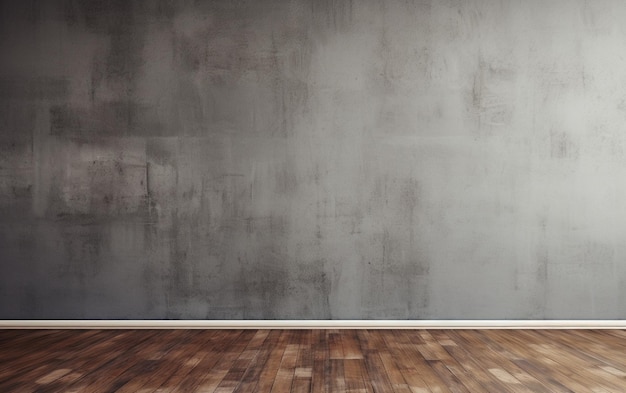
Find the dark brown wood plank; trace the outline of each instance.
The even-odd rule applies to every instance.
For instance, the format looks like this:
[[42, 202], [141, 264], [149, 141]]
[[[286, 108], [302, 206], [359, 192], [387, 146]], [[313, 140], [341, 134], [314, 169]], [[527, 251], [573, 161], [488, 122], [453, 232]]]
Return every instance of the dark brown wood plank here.
[[[393, 359], [395, 366], [406, 383], [412, 391], [427, 392], [431, 391], [422, 376], [425, 372], [419, 373], [414, 364], [416, 357], [421, 359], [421, 355], [414, 356], [407, 351], [407, 348], [410, 343], [408, 336], [399, 331], [381, 331], [379, 334], [383, 337], [388, 351], [378, 351], [387, 371], [393, 367], [388, 363]], [[390, 382], [394, 381], [390, 378]]]
[[344, 377], [346, 390], [349, 391], [367, 391], [365, 383], [365, 379], [369, 378], [365, 375], [365, 368], [363, 364], [363, 359], [345, 359], [343, 362]]
[[[100, 364], [107, 362], [122, 353], [122, 349], [112, 350], [106, 347], [114, 344], [116, 336], [116, 331], [75, 331], [72, 337], [72, 331], [65, 332], [69, 335], [65, 341], [55, 343], [49, 346], [38, 341], [40, 356], [36, 356], [36, 352], [24, 357], [31, 363], [25, 367], [19, 362], [10, 361], [6, 364], [14, 366], [18, 370], [9, 381], [0, 383], [0, 391], [11, 391], [17, 389], [24, 391], [30, 390], [29, 386], [34, 383], [40, 385], [46, 381], [46, 375], [60, 369], [80, 370], [84, 375], [89, 372], [93, 363]], [[90, 365], [83, 372], [81, 369], [85, 368], [85, 364]], [[66, 358], [71, 359], [63, 363]]]
[[342, 342], [341, 338], [341, 334], [338, 332], [332, 332], [334, 333], [329, 333], [328, 338], [330, 355], [330, 359], [344, 359], [344, 354]]
[[[261, 330], [256, 332], [245, 348], [240, 354], [235, 361], [232, 362], [228, 368], [229, 364], [225, 361], [223, 365], [227, 372], [217, 387], [216, 391], [234, 391], [239, 385], [252, 361], [259, 355], [260, 349], [263, 343], [269, 335], [269, 331], [265, 330]], [[240, 351], [233, 351], [235, 355]]]
[[[154, 392], [163, 393], [167, 393], [179, 390], [181, 385], [188, 379], [193, 371], [200, 372], [204, 376], [220, 359], [222, 354], [230, 344], [241, 337], [243, 331], [237, 330], [230, 331], [208, 331], [204, 333], [211, 337], [209, 342], [204, 348], [186, 351], [183, 351], [183, 357], [173, 364], [172, 370], [168, 373], [169, 375]], [[202, 383], [197, 378], [195, 383]]]
[[[228, 378], [222, 388], [222, 390], [231, 390], [235, 388], [238, 382], [234, 375], [240, 376], [244, 373], [242, 369], [249, 361], [248, 356], [245, 352], [256, 334], [254, 330], [246, 330], [241, 332], [231, 339], [225, 340], [216, 344], [212, 349], [193, 366], [189, 372], [173, 391], [178, 392], [212, 392], [217, 390], [224, 379]], [[230, 370], [234, 373], [229, 375]]]
[[144, 340], [141, 340], [139, 335], [133, 334], [135, 342], [132, 341], [132, 336], [128, 338], [130, 345], [120, 348], [120, 352], [115, 354], [115, 356], [109, 359], [83, 378], [80, 379], [69, 387], [82, 391], [114, 391], [121, 387], [130, 379], [132, 374], [127, 374], [123, 379], [119, 377], [132, 367], [136, 370], [147, 364], [143, 362], [155, 351], [162, 347], [170, 344], [171, 340], [175, 339], [177, 332], [171, 331], [149, 330], [151, 331], [143, 331]]
[[271, 331], [265, 331], [266, 337], [264, 341], [260, 344], [258, 351], [252, 360], [250, 365], [245, 372], [241, 380], [241, 383], [235, 388], [234, 392], [241, 393], [253, 392], [258, 384], [262, 372], [268, 363], [273, 348], [279, 346], [280, 330], [273, 330]]
[[282, 359], [285, 352], [288, 339], [289, 332], [284, 330], [279, 330], [280, 334], [275, 346], [271, 350], [269, 357], [259, 377], [259, 381], [253, 391], [256, 392], [270, 392], [281, 364]]
[[[116, 331], [112, 336], [110, 331], [105, 332], [101, 331], [99, 335], [91, 337], [88, 341], [89, 345], [76, 345], [66, 351], [58, 357], [55, 361], [49, 362], [46, 365], [51, 374], [55, 374], [59, 370], [67, 370], [68, 372], [53, 381], [48, 380], [44, 377], [35, 381], [36, 389], [39, 393], [54, 392], [61, 390], [87, 376], [95, 370], [102, 364], [113, 359], [124, 351], [118, 345], [121, 340], [129, 334], [125, 331]], [[22, 390], [28, 390], [28, 386], [23, 386]]]
[[393, 390], [385, 369], [383, 362], [378, 353], [370, 352], [365, 355], [365, 364], [368, 376], [370, 377], [370, 381], [374, 392], [378, 393], [381, 392], [392, 392]]
[[[84, 345], [89, 345], [88, 339], [98, 334], [97, 330], [61, 331], [57, 330], [48, 335], [42, 337], [22, 344], [22, 347], [7, 348], [2, 352], [5, 356], [0, 361], [0, 389], [2, 386], [3, 382], [10, 378], [15, 379], [23, 376], [26, 380], [28, 374], [42, 366], [44, 360], [49, 361], [54, 359], [69, 348], [73, 348], [80, 343]], [[27, 331], [23, 333], [27, 335]]]
[[300, 345], [294, 343], [292, 344], [287, 344], [278, 370], [271, 391], [277, 393], [290, 391], [295, 372], [295, 367], [299, 346]]
[[312, 335], [313, 365], [312, 370], [311, 393], [319, 393], [328, 392], [330, 389], [329, 383], [330, 385], [329, 377], [330, 373], [329, 350], [326, 332], [325, 330], [314, 330]]
[[[197, 331], [182, 331], [171, 345], [166, 347], [152, 355], [149, 360], [154, 361], [153, 365], [147, 364], [147, 367], [139, 372], [134, 373], [129, 370], [127, 373], [131, 377], [126, 384], [117, 389], [117, 393], [144, 391], [154, 391], [167, 380], [168, 377], [175, 372], [178, 364], [184, 363], [185, 354], [197, 352], [199, 348], [205, 348], [211, 344], [213, 336], [197, 334]], [[219, 332], [215, 335], [221, 337], [222, 332]]]

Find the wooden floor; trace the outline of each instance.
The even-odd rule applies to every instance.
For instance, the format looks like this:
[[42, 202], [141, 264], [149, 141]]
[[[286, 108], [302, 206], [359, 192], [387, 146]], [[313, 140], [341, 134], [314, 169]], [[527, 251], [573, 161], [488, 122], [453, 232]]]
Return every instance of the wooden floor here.
[[626, 392], [626, 331], [618, 330], [26, 330], [0, 330], [0, 392], [319, 392]]

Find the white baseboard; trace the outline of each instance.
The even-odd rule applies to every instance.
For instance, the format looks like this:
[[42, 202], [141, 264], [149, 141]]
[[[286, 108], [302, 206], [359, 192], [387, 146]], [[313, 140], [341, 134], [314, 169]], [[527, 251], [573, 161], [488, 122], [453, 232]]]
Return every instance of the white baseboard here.
[[0, 320], [0, 329], [626, 329], [626, 320]]

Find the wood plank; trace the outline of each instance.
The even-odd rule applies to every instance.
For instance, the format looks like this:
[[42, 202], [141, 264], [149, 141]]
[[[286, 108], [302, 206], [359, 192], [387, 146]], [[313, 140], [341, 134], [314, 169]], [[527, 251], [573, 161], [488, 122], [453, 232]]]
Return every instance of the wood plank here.
[[303, 379], [295, 378], [293, 382], [292, 389], [291, 387], [291, 392], [298, 393], [306, 393], [310, 392], [310, 387], [311, 383], [310, 379]]
[[[26, 381], [30, 378], [28, 375], [48, 362], [71, 349], [80, 350], [76, 346], [80, 343], [88, 347], [90, 343], [88, 339], [95, 336], [100, 332], [96, 330], [92, 331], [81, 330], [77, 331], [73, 334], [69, 331], [53, 331], [51, 335], [46, 335], [36, 340], [21, 344], [29, 351], [25, 351], [19, 347], [8, 348], [3, 351], [4, 356], [0, 363], [0, 381], [10, 378], [13, 379], [21, 378]], [[2, 385], [0, 382], [0, 389]]]
[[484, 331], [485, 335], [489, 336], [510, 354], [509, 359], [525, 371], [534, 377], [540, 380], [554, 392], [571, 392], [573, 388], [577, 392], [584, 392], [585, 388], [581, 385], [574, 382], [568, 378], [563, 379], [557, 370], [553, 370], [547, 367], [543, 366], [537, 361], [537, 357], [542, 355], [531, 351], [526, 342], [520, 340], [516, 340], [517, 335], [513, 332], [495, 331]]
[[329, 333], [328, 338], [330, 355], [330, 359], [344, 359], [344, 352], [340, 333]]
[[[419, 335], [424, 341], [429, 353], [440, 360], [428, 360], [427, 362], [435, 372], [446, 384], [449, 389], [454, 392], [477, 391], [483, 391], [485, 388], [473, 374], [464, 369], [462, 365], [457, 362], [450, 354], [429, 331], [420, 331]], [[449, 344], [449, 339], [443, 342]]]
[[[32, 364], [26, 367], [22, 367], [20, 362], [7, 361], [7, 364], [16, 364], [16, 368], [20, 371], [8, 380], [9, 385], [4, 382], [0, 383], [0, 391], [14, 391], [18, 386], [21, 391], [31, 390], [33, 381], [50, 371], [56, 366], [61, 366], [75, 370], [80, 370], [87, 363], [90, 367], [82, 373], [93, 371], [92, 362], [97, 366], [108, 362], [120, 355], [123, 349], [111, 350], [105, 346], [114, 343], [115, 332], [95, 331], [78, 331], [72, 338], [71, 334], [66, 341], [57, 343], [48, 347], [40, 347], [41, 356], [25, 356]], [[71, 353], [70, 361], [63, 363], [59, 359], [68, 357]], [[131, 343], [141, 343], [142, 341], [135, 338]], [[44, 344], [38, 341], [37, 346]], [[38, 390], [46, 389], [39, 386]], [[36, 355], [35, 352], [29, 355]]]
[[343, 352], [344, 359], [364, 359], [363, 354], [359, 344], [358, 337], [355, 330], [344, 330], [341, 337]]
[[606, 389], [616, 391], [626, 391], [626, 381], [600, 369], [595, 359], [582, 350], [575, 350], [563, 345], [559, 344], [559, 338], [554, 336], [554, 332], [544, 331], [540, 333], [533, 331], [521, 331], [520, 335], [530, 338], [534, 338], [538, 343], [529, 344], [529, 346], [542, 354], [553, 362], [569, 369], [575, 369], [577, 373], [586, 378], [591, 383]]
[[[503, 359], [481, 340], [470, 331], [460, 330], [456, 331], [448, 331], [447, 334], [457, 345], [463, 348], [472, 355], [466, 358], [472, 359], [474, 363], [479, 368], [484, 371], [485, 378], [503, 387], [506, 391], [516, 393], [532, 393], [532, 390], [526, 386], [517, 378], [511, 374], [515, 370], [508, 364], [501, 363]], [[467, 365], [464, 361], [462, 364], [468, 369]], [[519, 368], [514, 364], [515, 369]]]
[[329, 385], [328, 392], [342, 392], [346, 391], [346, 386], [344, 372], [344, 367], [343, 360], [339, 359], [330, 359], [329, 363], [330, 367], [329, 372]]
[[272, 387], [280, 366], [286, 348], [289, 332], [280, 329], [278, 340], [274, 348], [271, 349], [271, 352], [264, 368], [259, 377], [259, 381], [253, 392], [269, 392]]
[[165, 347], [150, 357], [149, 360], [154, 361], [153, 369], [148, 368], [136, 373], [128, 372], [132, 375], [127, 383], [119, 388], [117, 393], [145, 391], [154, 391], [166, 381], [168, 377], [174, 373], [177, 369], [179, 364], [183, 364], [187, 363], [186, 354], [195, 352], [200, 348], [205, 348], [210, 347], [212, 341], [224, 335], [224, 333], [219, 331], [212, 335], [204, 335], [188, 332], [180, 334], [177, 339], [171, 346]]
[[240, 334], [229, 344], [217, 346], [194, 367], [179, 385], [175, 389], [176, 392], [194, 392], [211, 393], [218, 390], [227, 391], [232, 391], [237, 386], [239, 379], [245, 371], [246, 365], [250, 362], [249, 355], [244, 352], [257, 332], [250, 330], [246, 330]]
[[552, 378], [575, 392], [593, 392], [606, 390], [605, 388], [592, 382], [579, 373], [578, 370], [563, 367], [558, 363], [547, 357], [544, 353], [533, 348], [533, 343], [541, 343], [538, 341], [534, 342], [525, 338], [519, 334], [507, 334], [506, 339], [517, 344], [519, 348], [524, 348], [523, 351], [527, 354], [527, 358], [518, 359], [516, 362], [525, 362], [538, 369], [544, 379]]
[[[379, 352], [387, 371], [389, 367], [384, 361], [386, 355], [394, 359], [395, 366], [398, 370], [412, 392], [427, 393], [431, 391], [422, 376], [426, 372], [420, 373], [415, 366], [416, 358], [409, 352], [408, 348], [411, 343], [408, 336], [399, 331], [380, 331], [387, 348], [386, 352]], [[421, 359], [421, 354], [416, 357]], [[430, 374], [427, 378], [434, 375]]]
[[240, 393], [249, 392], [253, 392], [260, 380], [261, 374], [268, 363], [273, 348], [279, 344], [280, 332], [279, 330], [274, 330], [270, 331], [266, 331], [266, 339], [262, 342], [256, 355], [251, 361], [250, 365], [244, 374], [240, 383], [234, 391]]
[[[242, 351], [237, 359], [232, 363], [228, 369], [228, 371], [217, 387], [217, 391], [234, 391], [239, 385], [252, 361], [260, 354], [260, 348], [265, 340], [269, 336], [269, 331], [265, 330], [257, 331], [243, 351]], [[206, 391], [210, 391], [210, 389], [206, 389]]]
[[[69, 387], [80, 389], [82, 391], [116, 391], [124, 385], [138, 372], [145, 368], [149, 369], [154, 366], [154, 361], [148, 359], [153, 353], [164, 347], [167, 348], [175, 344], [179, 332], [168, 332], [155, 330], [143, 333], [148, 337], [137, 345], [121, 349], [123, 350], [109, 361], [101, 365], [83, 378], [82, 378]], [[132, 340], [131, 336], [128, 340]]]
[[388, 377], [383, 363], [378, 353], [369, 352], [365, 356], [365, 364], [368, 375], [374, 392], [389, 392], [393, 391], [391, 384]]
[[345, 385], [347, 391], [366, 391], [365, 379], [369, 378], [365, 374], [364, 376], [365, 368], [363, 364], [363, 359], [344, 359], [343, 364], [344, 375]]
[[[420, 391], [426, 389], [433, 392], [450, 393], [450, 388], [434, 369], [432, 369], [424, 357], [421, 350], [425, 344], [421, 336], [411, 335], [412, 331], [393, 331], [394, 336], [396, 336], [398, 341], [397, 348], [393, 351], [398, 353], [406, 368], [405, 379], [410, 380], [409, 385], [412, 386], [419, 384]], [[424, 386], [420, 386], [423, 381]]]
[[329, 350], [326, 332], [323, 330], [319, 329], [313, 331], [312, 335], [313, 355], [311, 390], [312, 393], [322, 393], [330, 391], [330, 376]]
[[187, 352], [175, 365], [170, 372], [168, 378], [153, 392], [163, 393], [167, 393], [180, 390], [180, 386], [189, 379], [191, 374], [194, 370], [202, 376], [196, 379], [196, 383], [200, 384], [205, 376], [220, 359], [222, 355], [231, 344], [242, 338], [243, 331], [238, 330], [232, 331], [215, 331], [207, 333], [215, 337], [206, 348], [198, 349]]
[[299, 344], [295, 343], [294, 336], [296, 336], [296, 332], [291, 331], [289, 335], [288, 343], [284, 352], [271, 392], [275, 393], [286, 392], [290, 391], [292, 383], [294, 378], [296, 361], [298, 356]]

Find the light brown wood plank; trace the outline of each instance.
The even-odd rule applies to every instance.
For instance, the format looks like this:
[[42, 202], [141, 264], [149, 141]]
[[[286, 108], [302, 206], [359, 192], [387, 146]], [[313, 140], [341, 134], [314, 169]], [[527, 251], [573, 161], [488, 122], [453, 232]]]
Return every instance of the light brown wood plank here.
[[346, 386], [344, 372], [344, 367], [343, 360], [339, 359], [330, 359], [330, 367], [328, 379], [329, 379], [329, 383], [328, 392], [341, 392], [346, 391]]
[[382, 352], [378, 355], [380, 355], [382, 361], [388, 376], [394, 392], [403, 393], [412, 392], [407, 382], [402, 373], [398, 367], [396, 362], [389, 352]]
[[[476, 335], [471, 331], [457, 330], [459, 331], [451, 331], [447, 332], [448, 336], [459, 346], [471, 354], [471, 357], [479, 369], [484, 371], [485, 379], [492, 381], [503, 387], [506, 391], [516, 393], [533, 393], [532, 389], [526, 386], [517, 378], [513, 375], [514, 371], [509, 364], [503, 364], [504, 357], [502, 357], [495, 352]], [[466, 363], [460, 362], [460, 364], [466, 365]], [[514, 365], [515, 369], [518, 367]]]
[[340, 333], [329, 333], [328, 338], [329, 347], [330, 355], [330, 359], [344, 359], [344, 354], [342, 342]]
[[[397, 348], [394, 352], [398, 352], [403, 360], [406, 368], [405, 378], [410, 381], [409, 386], [418, 386], [420, 390], [427, 389], [430, 391], [440, 393], [450, 393], [450, 389], [434, 369], [432, 369], [423, 356], [421, 350], [424, 344], [423, 339], [418, 335], [411, 331], [398, 330], [393, 332], [398, 341]], [[420, 385], [423, 381], [424, 386]]]
[[[523, 331], [519, 333], [524, 337], [536, 339], [537, 343], [528, 344], [529, 346], [542, 354], [547, 358], [560, 365], [571, 369], [575, 369], [578, 374], [586, 378], [590, 384], [613, 391], [626, 391], [626, 381], [600, 369], [598, 362], [583, 349], [578, 350], [570, 348], [558, 342], [562, 340], [555, 336], [553, 331]], [[586, 344], [581, 341], [582, 347]]]
[[474, 357], [480, 354], [467, 350], [470, 349], [459, 343], [459, 346], [446, 332], [433, 332], [441, 344], [451, 356], [466, 372], [470, 374], [478, 381], [485, 391], [509, 392], [514, 390], [510, 389], [497, 379], [494, 379], [492, 374], [481, 364], [480, 360]]
[[584, 386], [573, 383], [569, 380], [563, 380], [556, 370], [552, 371], [551, 369], [543, 366], [536, 360], [538, 354], [533, 353], [526, 344], [527, 343], [515, 339], [516, 335], [506, 334], [500, 334], [503, 332], [496, 330], [491, 331], [485, 331], [483, 334], [489, 337], [501, 347], [508, 355], [507, 357], [521, 369], [539, 380], [553, 392], [560, 392], [564, 393], [573, 391], [585, 392]]

